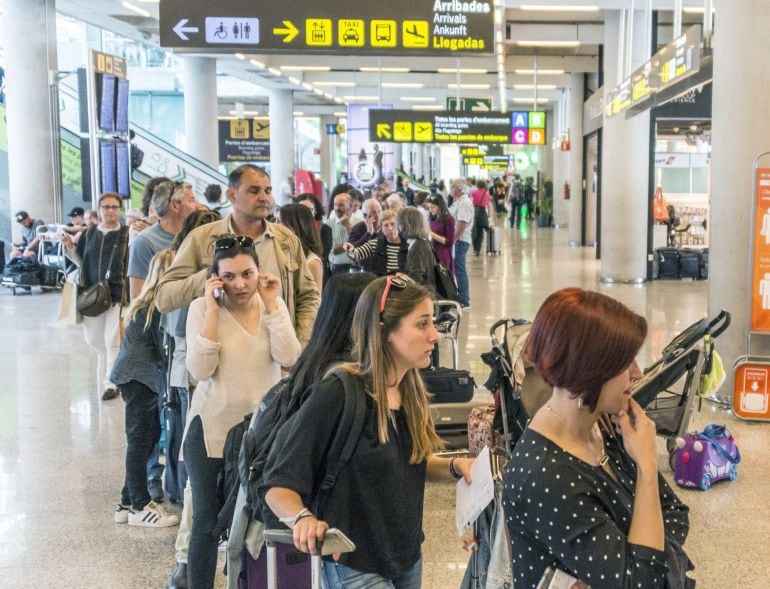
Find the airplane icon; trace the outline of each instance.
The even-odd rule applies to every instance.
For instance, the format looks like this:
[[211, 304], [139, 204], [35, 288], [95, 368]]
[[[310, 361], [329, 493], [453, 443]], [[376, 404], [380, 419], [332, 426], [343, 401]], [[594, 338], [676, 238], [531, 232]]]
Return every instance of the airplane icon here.
[[430, 124], [426, 125], [416, 125], [416, 132], [419, 133], [425, 132], [431, 128]]
[[263, 124], [255, 121], [254, 126], [255, 124], [255, 133], [258, 133], [269, 127], [269, 123], [267, 123]]
[[410, 30], [409, 28], [405, 29], [405, 32], [418, 38], [423, 39], [425, 38], [425, 36], [419, 33], [417, 26], [418, 25], [413, 25], [413, 26]]

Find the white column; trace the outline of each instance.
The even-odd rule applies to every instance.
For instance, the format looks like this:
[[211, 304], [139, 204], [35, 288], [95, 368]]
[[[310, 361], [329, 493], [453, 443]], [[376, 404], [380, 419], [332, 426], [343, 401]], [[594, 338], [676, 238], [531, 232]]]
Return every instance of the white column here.
[[183, 57], [184, 112], [185, 120], [185, 140], [188, 153], [193, 157], [212, 167], [217, 168], [219, 164], [218, 143], [216, 68], [216, 59], [203, 57]]
[[[640, 283], [646, 281], [646, 260], [647, 248], [649, 193], [649, 110], [627, 120], [624, 113], [604, 119], [602, 159], [601, 234], [601, 278], [603, 282]], [[605, 88], [609, 89], [617, 86], [618, 58], [615, 49], [618, 45], [620, 11], [605, 11]], [[643, 11], [635, 11], [631, 68], [632, 72], [650, 57], [645, 54], [645, 37], [646, 25]]]
[[337, 135], [328, 135], [326, 132], [326, 126], [330, 124], [336, 124], [336, 117], [329, 115], [322, 115], [320, 119], [321, 142], [320, 143], [320, 168], [321, 178], [327, 187], [333, 187], [336, 175], [334, 171], [335, 167], [334, 165], [336, 144]]
[[[0, 36], [5, 53], [6, 93], [10, 210], [11, 216], [19, 210], [27, 210], [32, 217], [51, 223], [64, 220], [56, 216], [61, 207], [55, 200], [53, 169], [53, 150], [60, 147], [54, 144], [51, 126], [52, 106], [49, 99], [49, 73], [57, 70], [55, 9], [53, 0], [5, 0], [1, 17]], [[17, 240], [18, 224], [12, 221], [12, 230]]]
[[[746, 353], [746, 340], [750, 299], [750, 269], [746, 260], [751, 255], [752, 177], [753, 162], [757, 154], [770, 150], [770, 112], [767, 107], [766, 88], [766, 57], [770, 52], [770, 37], [758, 23], [770, 23], [770, 4], [764, 0], [745, 0], [737, 11], [731, 1], [717, 0], [716, 6], [720, 19], [714, 30], [714, 43], [711, 182], [712, 190], [710, 205], [709, 314], [713, 315], [723, 308], [732, 312], [732, 326], [720, 337], [717, 345], [727, 371], [727, 380], [722, 391], [730, 394], [733, 382], [730, 368], [738, 357]], [[765, 345], [758, 350], [767, 356], [767, 335], [759, 341]], [[735, 53], [735, 47], [746, 47], [752, 50]], [[736, 117], [736, 107], [741, 115]]]
[[581, 241], [582, 221], [582, 187], [584, 163], [583, 158], [583, 132], [582, 119], [584, 87], [584, 80], [583, 73], [571, 75], [569, 91], [569, 100], [568, 105], [570, 128], [570, 151], [567, 152], [569, 161], [569, 182], [571, 189], [570, 201], [568, 201], [568, 217], [569, 241], [570, 245], [580, 245]]
[[[394, 156], [394, 161], [395, 175], [397, 176], [401, 174], [400, 169], [402, 165], [403, 161], [402, 156], [402, 143], [394, 143], [392, 144]], [[395, 183], [395, 176], [394, 181]]]
[[271, 154], [270, 159], [271, 164], [270, 171], [271, 181], [275, 187], [294, 171], [294, 136], [293, 113], [293, 96], [291, 90], [269, 90], [270, 143]]
[[[564, 183], [569, 181], [569, 163], [568, 152], [561, 151], [560, 143], [561, 133], [566, 127], [566, 121], [564, 115], [566, 109], [557, 102], [556, 109], [556, 124], [554, 130], [556, 136], [558, 140], [557, 147], [552, 151], [553, 163], [553, 171], [554, 175], [553, 180], [554, 185], [553, 206], [553, 223], [556, 228], [562, 228], [567, 226], [569, 218], [569, 202], [563, 199], [562, 191]], [[565, 96], [562, 100], [566, 100]]]
[[424, 150], [422, 144], [413, 144], [414, 154], [415, 154], [414, 173], [414, 178], [416, 182], [424, 172]]

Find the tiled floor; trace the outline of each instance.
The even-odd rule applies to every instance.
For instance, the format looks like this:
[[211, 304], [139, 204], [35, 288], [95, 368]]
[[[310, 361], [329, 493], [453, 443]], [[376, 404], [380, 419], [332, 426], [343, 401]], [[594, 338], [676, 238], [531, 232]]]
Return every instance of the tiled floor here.
[[[97, 391], [97, 362], [85, 345], [80, 329], [56, 327], [57, 294], [12, 295], [5, 289], [0, 290], [0, 558], [0, 588], [162, 588], [173, 565], [175, 529], [148, 530], [113, 524], [112, 510], [122, 484], [124, 451], [122, 402], [100, 402]], [[565, 231], [528, 229], [518, 232], [506, 229], [501, 256], [469, 258], [472, 289], [472, 308], [465, 316], [460, 335], [461, 362], [483, 383], [488, 372], [478, 356], [490, 347], [488, 326], [503, 316], [532, 318], [546, 294], [569, 284], [600, 290], [617, 298], [649, 318], [651, 333], [642, 351], [642, 364], [649, 364], [673, 335], [706, 313], [707, 284], [689, 282], [658, 282], [644, 286], [602, 285], [598, 283], [599, 263], [593, 259], [593, 249], [569, 249]], [[760, 467], [770, 442], [768, 426], [740, 422], [708, 405], [693, 417], [693, 428], [713, 421], [730, 424], [744, 454], [737, 482], [719, 484], [707, 492], [680, 490], [680, 495], [691, 507], [692, 530], [686, 547], [695, 564], [699, 588], [765, 588], [770, 552], [766, 539], [770, 536], [767, 467]], [[425, 510], [424, 586], [429, 589], [458, 587], [468, 561], [453, 525], [454, 490], [451, 485], [429, 485]], [[669, 474], [665, 451], [660, 445], [660, 468]]]

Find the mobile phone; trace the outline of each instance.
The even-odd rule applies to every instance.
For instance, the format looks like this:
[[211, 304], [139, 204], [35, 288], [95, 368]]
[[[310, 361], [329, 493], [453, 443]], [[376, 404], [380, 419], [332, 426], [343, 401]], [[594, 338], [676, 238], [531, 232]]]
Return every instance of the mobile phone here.
[[336, 528], [331, 528], [326, 531], [323, 542], [322, 549], [322, 555], [324, 556], [331, 555], [335, 553], [344, 553], [353, 552], [355, 549], [355, 544], [342, 532]]

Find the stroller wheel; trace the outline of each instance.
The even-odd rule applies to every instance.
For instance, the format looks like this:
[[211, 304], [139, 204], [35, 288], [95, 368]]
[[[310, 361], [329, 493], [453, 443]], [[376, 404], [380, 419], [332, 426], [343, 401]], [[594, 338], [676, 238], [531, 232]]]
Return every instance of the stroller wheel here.
[[672, 471], [676, 471], [676, 452], [670, 452], [669, 455], [669, 464]]

